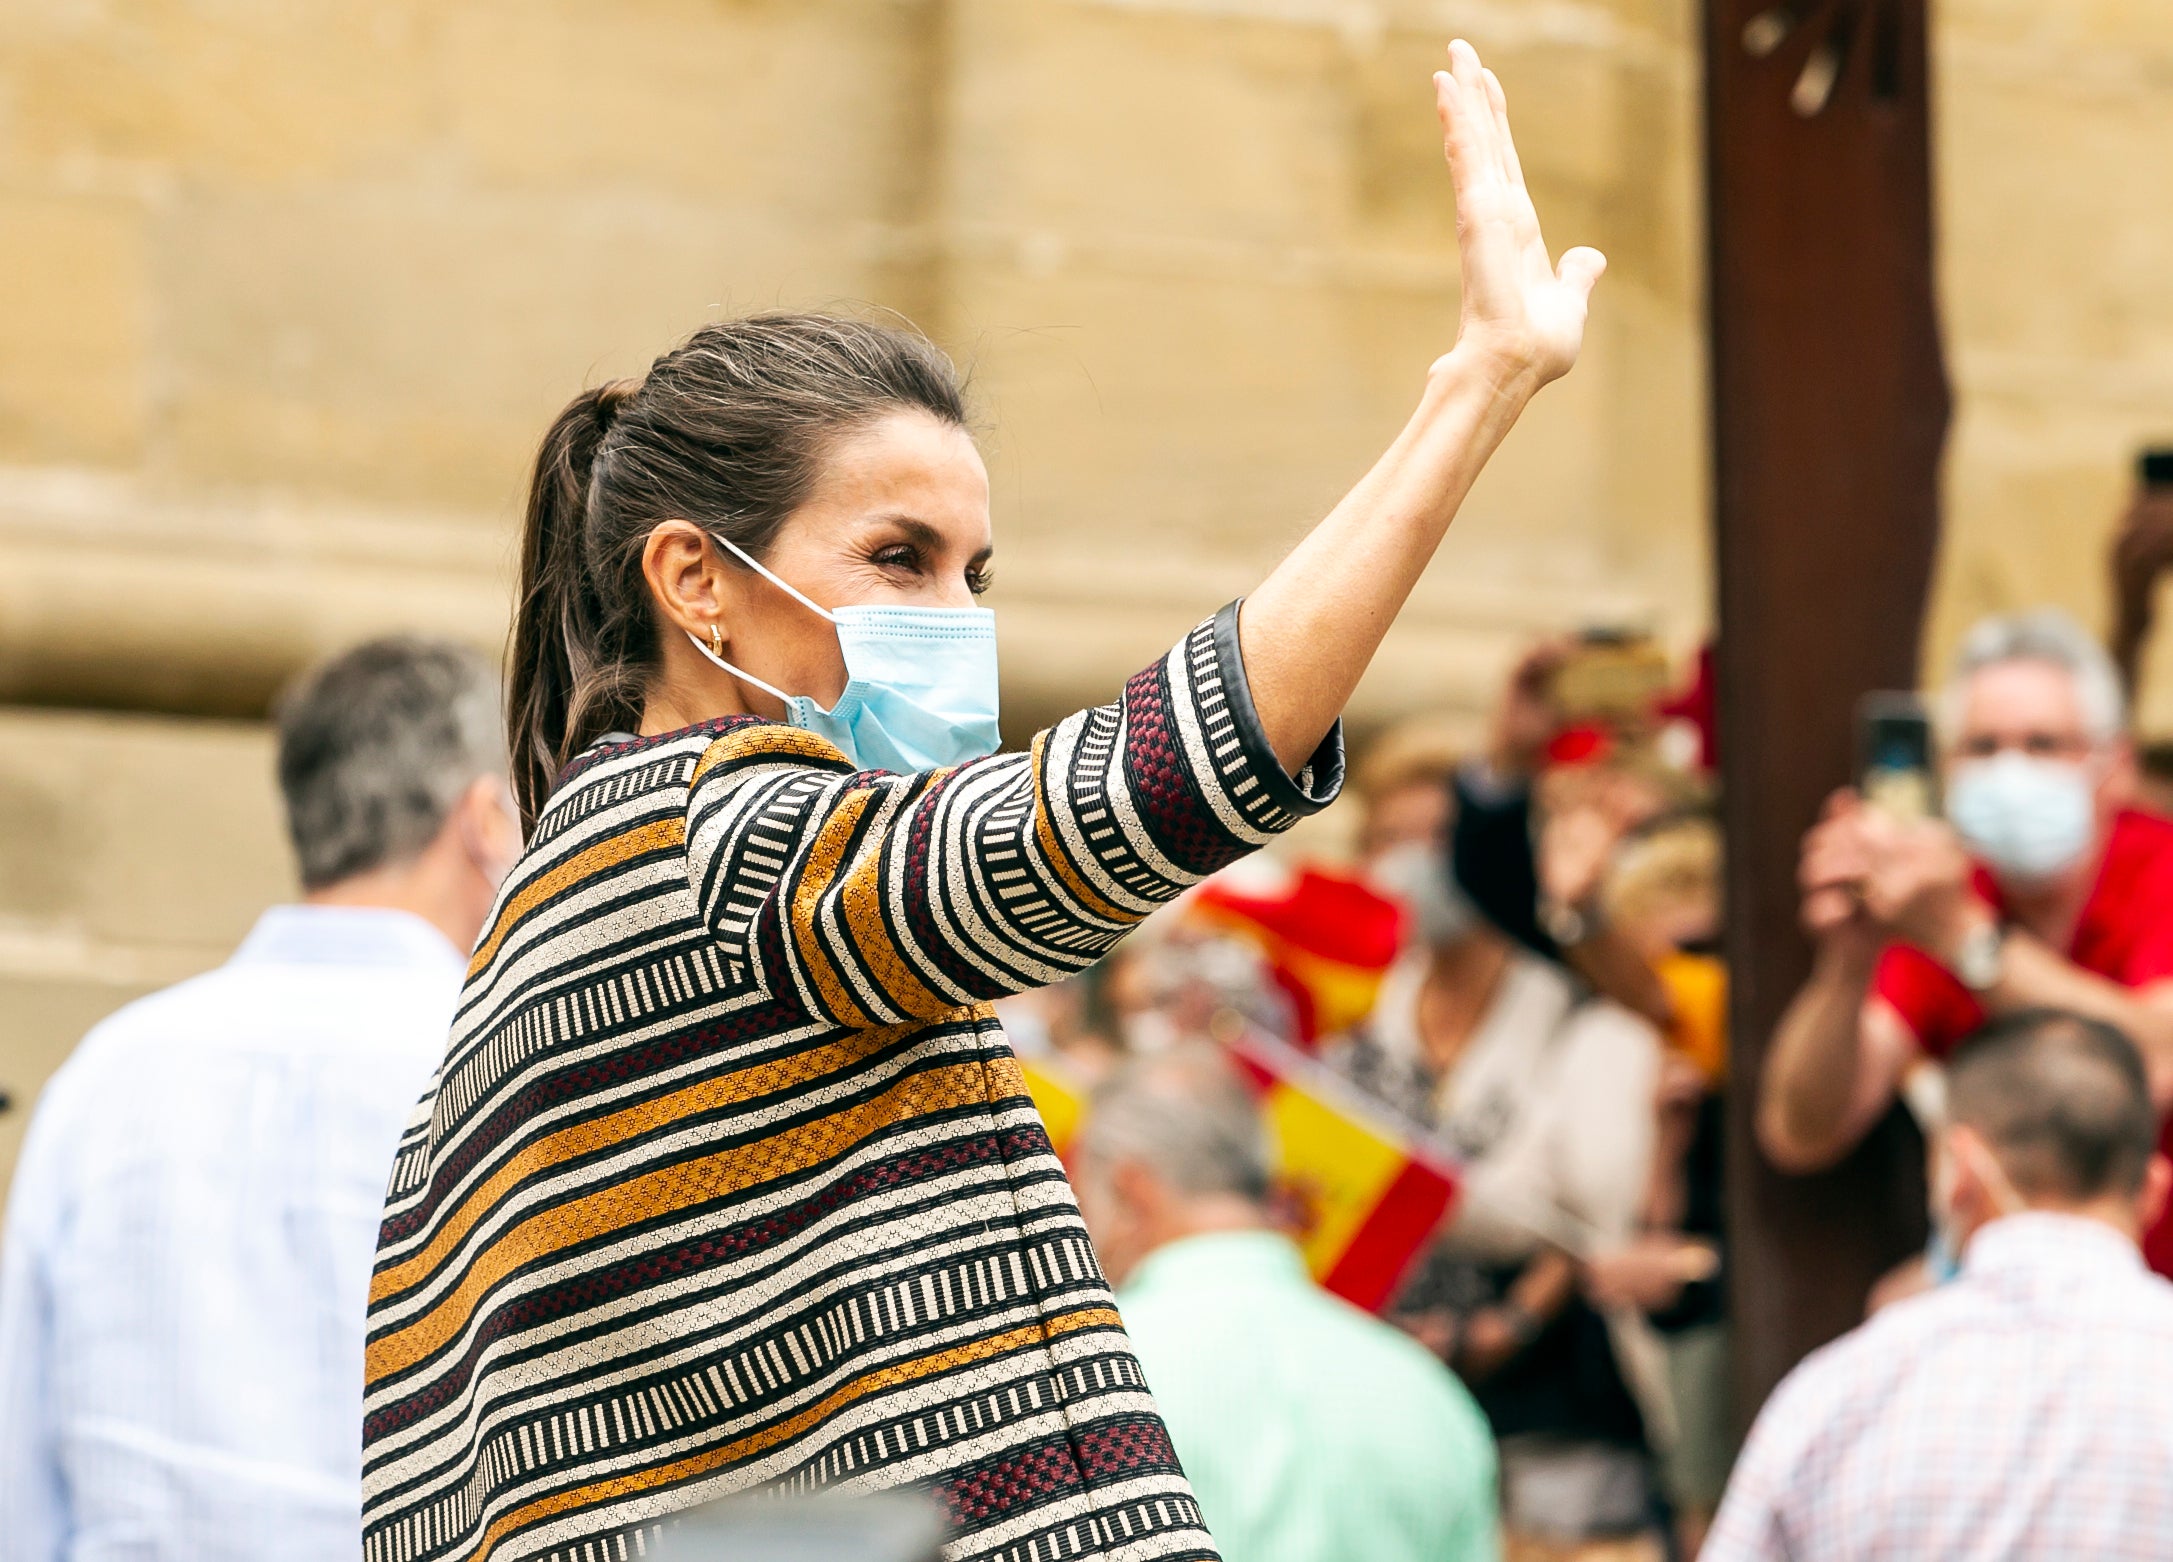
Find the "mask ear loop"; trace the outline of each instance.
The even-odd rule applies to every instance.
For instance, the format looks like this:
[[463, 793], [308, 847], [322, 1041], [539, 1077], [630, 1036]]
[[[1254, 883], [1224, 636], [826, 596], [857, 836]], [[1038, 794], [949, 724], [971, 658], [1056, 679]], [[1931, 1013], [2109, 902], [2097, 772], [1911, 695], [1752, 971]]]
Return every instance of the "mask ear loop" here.
[[818, 604], [770, 570], [728, 538], [712, 534], [712, 539], [734, 554], [742, 563], [828, 622], [837, 623], [835, 615]]
[[[774, 686], [727, 661], [691, 631], [686, 631], [687, 637], [698, 652], [722, 670], [778, 700], [789, 709], [793, 698]], [[712, 624], [712, 630], [721, 642], [721, 632]]]

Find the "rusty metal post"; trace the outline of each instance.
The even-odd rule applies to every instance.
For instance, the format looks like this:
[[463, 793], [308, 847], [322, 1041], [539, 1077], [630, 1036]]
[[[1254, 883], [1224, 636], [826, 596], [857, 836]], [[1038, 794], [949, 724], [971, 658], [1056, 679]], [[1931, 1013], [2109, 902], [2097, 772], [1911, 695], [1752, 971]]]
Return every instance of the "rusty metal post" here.
[[1934, 299], [1926, 0], [1705, 0], [1706, 101], [1719, 672], [1735, 1047], [1729, 1098], [1732, 1294], [1739, 1411], [1747, 1417], [1802, 1354], [1856, 1322], [1870, 1281], [1923, 1236], [1921, 1144], [1897, 1114], [1842, 1166], [1818, 1178], [1783, 1178], [1764, 1165], [1753, 1140], [1753, 1105], [1766, 1039], [1810, 964], [1796, 921], [1795, 862], [1800, 835], [1851, 767], [1853, 707], [1864, 690], [1915, 683], [1921, 617], [1938, 531], [1938, 471], [1949, 406]]

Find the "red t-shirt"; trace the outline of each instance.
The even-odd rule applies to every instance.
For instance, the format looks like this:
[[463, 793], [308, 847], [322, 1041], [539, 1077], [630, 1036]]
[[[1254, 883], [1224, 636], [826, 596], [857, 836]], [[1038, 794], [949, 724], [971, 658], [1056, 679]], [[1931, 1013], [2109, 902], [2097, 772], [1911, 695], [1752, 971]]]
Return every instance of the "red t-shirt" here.
[[[2080, 914], [2066, 955], [2076, 966], [2134, 989], [2173, 976], [2173, 820], [2137, 811], [2125, 811], [2114, 821], [2097, 879]], [[1922, 1050], [1942, 1059], [1985, 1020], [1985, 1012], [1967, 988], [1940, 963], [1913, 946], [1897, 944], [1883, 950], [1871, 989], [1896, 1010]], [[2173, 1218], [2162, 1218], [2145, 1237], [2144, 1250], [2153, 1270], [2173, 1277]], [[1979, 868], [1977, 888], [1993, 906], [2006, 909], [1993, 879]], [[2173, 1119], [2161, 1132], [2161, 1148], [2173, 1156]]]

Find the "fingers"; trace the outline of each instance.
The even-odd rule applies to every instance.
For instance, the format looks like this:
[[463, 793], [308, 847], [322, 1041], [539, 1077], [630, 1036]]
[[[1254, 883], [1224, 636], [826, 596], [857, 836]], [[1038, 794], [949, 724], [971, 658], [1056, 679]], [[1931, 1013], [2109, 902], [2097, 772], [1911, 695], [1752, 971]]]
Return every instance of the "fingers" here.
[[1494, 116], [1481, 67], [1474, 49], [1461, 39], [1450, 44], [1450, 69], [1435, 74], [1437, 106], [1442, 122], [1446, 154], [1460, 197], [1501, 179], [1501, 158], [1495, 143]]
[[1812, 829], [1804, 839], [1799, 860], [1798, 883], [1807, 900], [1833, 889], [1852, 896], [1874, 867], [1874, 860], [1857, 820], [1848, 814], [1834, 816]]
[[1805, 897], [1802, 903], [1801, 918], [1804, 929], [1815, 939], [1846, 928], [1858, 915], [1860, 907], [1854, 896], [1842, 889], [1825, 889]]
[[1488, 153], [1498, 161], [1498, 154], [1492, 145], [1494, 124], [1483, 66], [1473, 46], [1467, 40], [1455, 39], [1449, 45], [1450, 73], [1462, 98], [1469, 106], [1475, 126]]
[[1573, 290], [1580, 299], [1588, 299], [1594, 286], [1606, 270], [1607, 262], [1603, 253], [1590, 247], [1580, 246], [1566, 251], [1557, 267], [1557, 275], [1565, 285]]
[[1835, 819], [1855, 812], [1860, 805], [1860, 800], [1854, 788], [1845, 787], [1836, 790], [1828, 796], [1822, 809], [1821, 818], [1827, 820]]
[[1523, 177], [1509, 122], [1505, 92], [1495, 72], [1484, 67], [1480, 73], [1486, 93], [1498, 164], [1505, 180], [1518, 187], [1523, 186]]
[[1799, 862], [1799, 881], [1805, 889], [1859, 881], [1873, 869], [1874, 860], [1861, 838], [1853, 832], [1841, 832], [1821, 828], [1806, 840]]

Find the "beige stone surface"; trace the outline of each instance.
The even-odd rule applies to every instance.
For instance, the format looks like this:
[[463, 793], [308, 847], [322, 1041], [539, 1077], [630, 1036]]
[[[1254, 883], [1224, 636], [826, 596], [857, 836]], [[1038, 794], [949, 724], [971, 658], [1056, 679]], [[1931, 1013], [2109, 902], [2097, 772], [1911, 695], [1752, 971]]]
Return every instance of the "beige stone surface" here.
[[147, 412], [147, 258], [144, 214], [127, 202], [35, 190], [0, 190], [0, 243], [12, 305], [0, 311], [0, 457], [126, 465], [140, 459]]
[[[2108, 619], [2105, 553], [2141, 444], [2173, 444], [2173, 210], [2154, 193], [2173, 189], [2173, 8], [2150, 0], [2076, 0], [2053, 6], [2018, 0], [1946, 0], [1938, 42], [1942, 288], [1958, 414], [1949, 454], [1947, 534], [1926, 652], [1935, 666], [1975, 616], [2051, 601], [2096, 627]], [[2173, 637], [2165, 637], [2147, 660], [2140, 705], [2145, 730], [2173, 733]]]
[[[1554, 231], [1610, 248], [1621, 309], [1597, 330], [1584, 376], [1554, 393], [1472, 502], [1453, 574], [1414, 610], [1427, 637], [1471, 642], [1441, 662], [1384, 672], [1365, 709], [1444, 700], [1470, 708], [1519, 638], [1540, 622], [1632, 615], [1687, 637], [1701, 613], [1695, 251], [1681, 230], [1694, 201], [1691, 73], [1677, 6], [1561, 1], [1464, 5], [1086, 0], [779, 0], [726, 4], [335, 6], [305, 26], [285, 7], [146, 0], [111, 15], [17, 3], [3, 14], [22, 45], [0, 58], [0, 195], [20, 189], [121, 252], [79, 281], [132, 296], [133, 313], [96, 304], [103, 354], [70, 438], [29, 424], [0, 457], [0, 673], [0, 696], [246, 711], [294, 665], [365, 626], [417, 622], [497, 641], [515, 510], [533, 441], [557, 404], [586, 381], [632, 371], [702, 318], [752, 307], [860, 300], [907, 309], [972, 362], [1003, 504], [1009, 692], [1017, 709], [1046, 712], [1104, 692], [1172, 631], [1248, 581], [1363, 468], [1407, 412], [1424, 366], [1454, 331], [1454, 224], [1425, 80], [1453, 26], [1484, 36], [1527, 114], [1526, 156]], [[1109, 594], [1075, 589], [1077, 555], [1149, 563], [1158, 608], [1135, 635], [1056, 636], [1041, 628], [1095, 617]], [[115, 617], [74, 556], [90, 538], [126, 551], [124, 589], [166, 580], [168, 605]], [[38, 406], [47, 370], [30, 352], [0, 359], [0, 405]], [[1472, 595], [1501, 605], [1468, 622]]]

